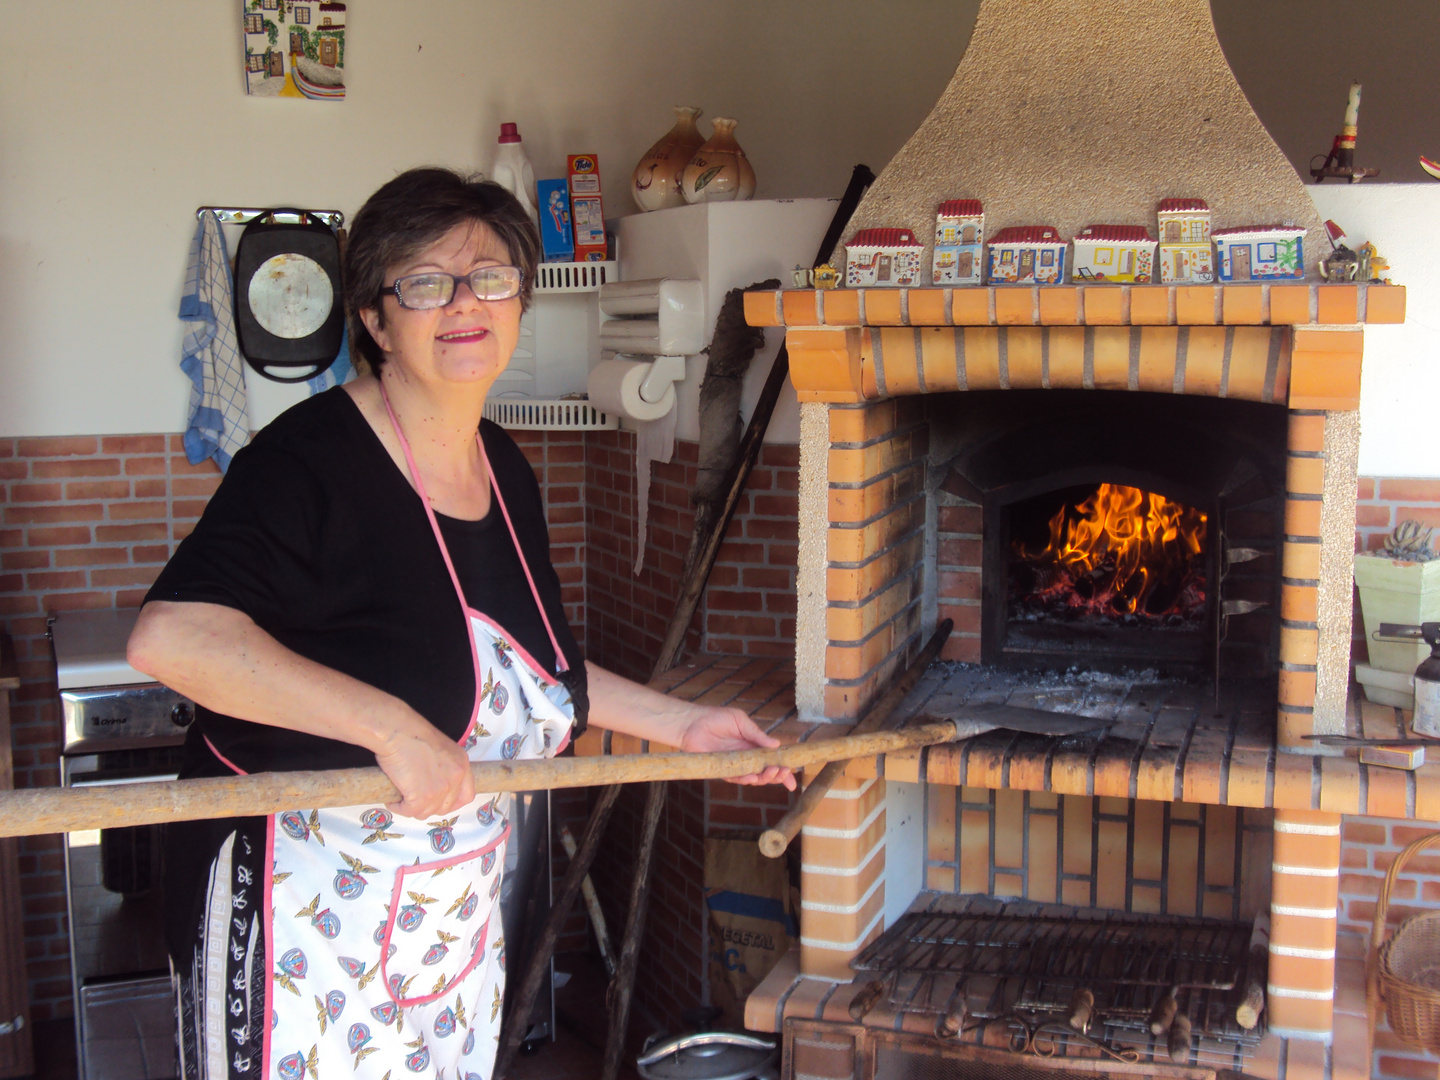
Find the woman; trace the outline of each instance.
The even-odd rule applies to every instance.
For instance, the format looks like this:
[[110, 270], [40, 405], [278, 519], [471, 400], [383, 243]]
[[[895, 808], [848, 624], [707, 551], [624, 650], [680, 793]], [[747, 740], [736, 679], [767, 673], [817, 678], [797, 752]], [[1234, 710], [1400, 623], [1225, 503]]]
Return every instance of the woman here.
[[[236, 455], [225, 480], [150, 592], [129, 645], [130, 663], [197, 702], [183, 776], [380, 765], [401, 795], [389, 807], [298, 808], [270, 817], [173, 826], [166, 852], [170, 944], [182, 1019], [182, 1068], [187, 1080], [227, 1076], [317, 1080], [325, 1075], [488, 1077], [497, 1043], [506, 954], [495, 902], [509, 827], [493, 796], [473, 791], [469, 760], [552, 756], [584, 722], [697, 751], [776, 746], [741, 710], [683, 704], [584, 662], [563, 615], [537, 484], [523, 456], [500, 428], [480, 421], [486, 395], [515, 348], [538, 253], [535, 228], [505, 190], [434, 168], [406, 172], [377, 191], [354, 219], [345, 270], [352, 348], [368, 362], [365, 375], [289, 410]], [[789, 771], [771, 768], [739, 782], [795, 784]]]

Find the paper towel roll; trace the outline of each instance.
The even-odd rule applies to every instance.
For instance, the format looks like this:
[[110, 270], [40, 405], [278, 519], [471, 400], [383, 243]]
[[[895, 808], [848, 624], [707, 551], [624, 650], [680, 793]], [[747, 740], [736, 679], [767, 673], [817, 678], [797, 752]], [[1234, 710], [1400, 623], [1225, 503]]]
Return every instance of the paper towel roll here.
[[668, 384], [659, 402], [651, 403], [641, 398], [640, 387], [651, 370], [651, 364], [643, 361], [614, 359], [603, 362], [591, 370], [588, 381], [588, 392], [591, 403], [605, 411], [644, 421], [660, 419], [672, 410], [676, 400], [674, 384]]

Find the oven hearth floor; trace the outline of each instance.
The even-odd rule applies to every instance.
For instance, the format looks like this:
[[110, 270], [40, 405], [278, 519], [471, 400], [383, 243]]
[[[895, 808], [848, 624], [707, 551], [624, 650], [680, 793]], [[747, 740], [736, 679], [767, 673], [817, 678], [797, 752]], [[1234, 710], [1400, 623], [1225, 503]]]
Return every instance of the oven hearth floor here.
[[[1428, 821], [1440, 820], [1440, 760], [1410, 772], [1361, 764], [1356, 756], [1280, 752], [1275, 745], [1274, 687], [1265, 703], [1256, 700], [1253, 688], [1237, 683], [1225, 689], [1221, 710], [1215, 710], [1211, 686], [1150, 678], [1084, 674], [1021, 678], [992, 668], [947, 663], [934, 666], [902, 707], [916, 708], [950, 676], [974, 685], [977, 699], [1105, 718], [1113, 722], [1093, 734], [1061, 740], [993, 733], [961, 743], [850, 761], [845, 775], [858, 779], [881, 777], [901, 781], [1246, 807], [1302, 810]], [[683, 699], [744, 707], [766, 730], [786, 743], [843, 735], [847, 724], [801, 721], [794, 706], [794, 667], [789, 661], [698, 653], [649, 684]], [[1408, 712], [1368, 702], [1353, 683], [1346, 720], [1348, 734], [1391, 738], [1407, 734]], [[641, 741], [591, 728], [576, 742], [577, 755], [641, 753]], [[651, 744], [656, 753], [675, 748]]]

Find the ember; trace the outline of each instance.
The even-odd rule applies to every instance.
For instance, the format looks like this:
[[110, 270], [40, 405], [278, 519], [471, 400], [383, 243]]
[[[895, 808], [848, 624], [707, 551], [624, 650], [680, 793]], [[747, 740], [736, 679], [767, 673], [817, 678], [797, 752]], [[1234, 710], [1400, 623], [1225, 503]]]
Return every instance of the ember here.
[[1020, 617], [1096, 618], [1132, 624], [1180, 626], [1204, 621], [1207, 582], [1204, 556], [1207, 516], [1194, 508], [1133, 487], [1101, 483], [1088, 499], [1062, 507], [1048, 520], [1048, 545], [1033, 551], [1019, 538], [1012, 543], [1011, 579], [1012, 613]]

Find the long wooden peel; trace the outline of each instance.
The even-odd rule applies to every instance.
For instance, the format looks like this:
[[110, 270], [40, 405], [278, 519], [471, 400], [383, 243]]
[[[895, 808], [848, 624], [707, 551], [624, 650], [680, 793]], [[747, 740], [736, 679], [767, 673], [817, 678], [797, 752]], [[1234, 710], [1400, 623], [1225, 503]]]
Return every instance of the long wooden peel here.
[[[243, 776], [68, 788], [39, 788], [0, 792], [0, 836], [32, 835], [200, 819], [263, 815], [292, 809], [397, 802], [399, 793], [378, 767], [344, 770], [256, 774]], [[951, 739], [956, 731], [954, 722], [943, 721], [897, 732], [882, 732], [811, 741], [777, 749], [703, 753], [661, 753], [473, 763], [471, 767], [477, 792], [526, 791], [667, 780], [714, 779], [757, 773], [771, 765], [798, 769], [826, 762], [900, 751]]]
[[[773, 827], [764, 831], [759, 838], [760, 851], [767, 857], [779, 858], [843, 773], [847, 759], [834, 757], [807, 786], [788, 813]], [[953, 628], [953, 619], [943, 620], [914, 661], [895, 681], [891, 687], [852, 729], [849, 735], [835, 742], [869, 738], [890, 716], [938, 655]], [[954, 722], [940, 721], [949, 724], [952, 735], [955, 729]], [[910, 730], [920, 731], [922, 726]]]

